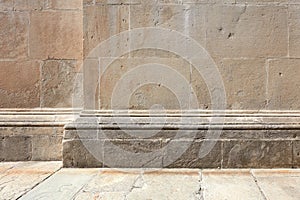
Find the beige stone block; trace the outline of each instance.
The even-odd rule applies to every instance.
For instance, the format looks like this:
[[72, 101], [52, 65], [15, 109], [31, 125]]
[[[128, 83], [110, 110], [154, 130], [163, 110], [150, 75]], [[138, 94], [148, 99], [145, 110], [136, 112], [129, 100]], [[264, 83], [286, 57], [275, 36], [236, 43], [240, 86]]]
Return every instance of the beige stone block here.
[[29, 54], [31, 58], [42, 59], [52, 58], [61, 59], [82, 59], [82, 40], [83, 36], [82, 31], [82, 11], [45, 11], [43, 12], [32, 12], [31, 15], [30, 32], [29, 41], [30, 49]]
[[49, 6], [48, 1], [44, 0], [12, 0], [14, 5], [13, 6], [14, 10], [19, 11], [36, 10], [41, 10], [49, 8]]
[[0, 92], [1, 94], [0, 107], [5, 108], [32, 108], [40, 106], [40, 71], [38, 62], [30, 61], [22, 61], [18, 62], [12, 61], [2, 61], [0, 64]]
[[28, 32], [29, 20], [29, 16], [27, 13], [13, 12], [14, 13], [8, 12], [1, 12], [0, 15], [0, 58], [16, 58], [27, 57], [28, 53]]
[[[174, 109], [187, 108], [189, 100], [189, 92], [185, 86], [185, 85], [189, 86], [190, 82], [190, 65], [182, 59], [176, 58], [123, 58], [114, 60], [108, 58], [100, 60], [101, 71], [100, 90], [100, 107], [103, 109], [111, 109], [112, 105], [116, 109], [150, 109], [154, 104], [159, 104], [166, 109]], [[123, 94], [116, 92], [126, 85], [126, 90], [130, 91], [130, 93]], [[163, 65], [161, 71], [154, 63], [158, 63]], [[104, 70], [104, 66], [108, 66], [105, 71]], [[151, 74], [151, 80], [147, 76]], [[139, 70], [143, 70], [144, 74]], [[166, 79], [168, 82], [164, 83]]]
[[[130, 24], [131, 28], [151, 27], [155, 27], [175, 30], [187, 37], [191, 37], [192, 38], [201, 45], [205, 45], [205, 11], [206, 7], [203, 5], [170, 5], [150, 4], [143, 3], [145, 4], [131, 6], [130, 11]], [[172, 43], [176, 43], [176, 41], [170, 41], [170, 46]], [[134, 37], [130, 39], [134, 41]], [[157, 35], [158, 39], [161, 36]]]
[[224, 3], [222, 2], [227, 0], [159, 0], [159, 3], [162, 4], [209, 4]]
[[49, 6], [53, 9], [75, 9], [82, 10], [82, 0], [63, 0], [65, 1], [59, 0], [51, 0], [50, 3], [51, 5]]
[[271, 56], [286, 56], [287, 54], [288, 43], [287, 26], [287, 8], [283, 6], [233, 6], [209, 6], [207, 9], [207, 17], [206, 21], [207, 31], [207, 44], [206, 46], [209, 53], [215, 58], [228, 58], [247, 57], [249, 58]]
[[240, 59], [234, 60], [230, 59], [226, 59], [218, 66], [223, 79], [224, 85], [226, 91], [227, 107], [229, 109], [244, 109], [257, 110], [264, 109], [266, 105], [266, 82], [267, 76], [265, 66], [265, 59]]
[[95, 0], [95, 3], [98, 4], [106, 4], [110, 5], [108, 4], [115, 5], [127, 5], [136, 4], [140, 4], [142, 0]]
[[48, 60], [43, 63], [42, 66], [41, 99], [41, 107], [72, 107], [72, 97], [74, 90], [75, 86], [76, 72], [76, 61], [70, 60]]
[[225, 0], [226, 4], [229, 1], [229, 2], [231, 1], [231, 3], [244, 3], [256, 5], [266, 4], [270, 3], [279, 4], [288, 3], [289, 1], [290, 0]]
[[[121, 32], [129, 29], [129, 6], [121, 6], [117, 5], [113, 6], [101, 5], [95, 6], [89, 6], [84, 8], [84, 16], [83, 20], [84, 24], [83, 26], [84, 38], [84, 55], [85, 57], [96, 47], [102, 42], [115, 35]], [[114, 46], [113, 48], [118, 48]]]
[[276, 109], [274, 110], [284, 109], [288, 110], [292, 109], [296, 109], [296, 110], [300, 109], [299, 99], [300, 93], [300, 85], [299, 81], [300, 71], [300, 59], [283, 59], [281, 60], [273, 60], [269, 61], [269, 65], [268, 96], [269, 102], [268, 109]]
[[289, 9], [289, 51], [290, 57], [300, 57], [300, 6], [290, 6]]

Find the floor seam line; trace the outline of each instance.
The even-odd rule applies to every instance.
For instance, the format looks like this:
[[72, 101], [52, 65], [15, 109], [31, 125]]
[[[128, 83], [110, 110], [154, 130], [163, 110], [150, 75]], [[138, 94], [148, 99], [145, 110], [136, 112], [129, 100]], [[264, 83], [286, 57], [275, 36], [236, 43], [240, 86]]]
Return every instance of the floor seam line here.
[[264, 200], [268, 200], [265, 194], [260, 186], [259, 187], [258, 181], [254, 174], [252, 170], [250, 170], [250, 173], [252, 177], [253, 178], [256, 185], [259, 190], [259, 191], [261, 194]]

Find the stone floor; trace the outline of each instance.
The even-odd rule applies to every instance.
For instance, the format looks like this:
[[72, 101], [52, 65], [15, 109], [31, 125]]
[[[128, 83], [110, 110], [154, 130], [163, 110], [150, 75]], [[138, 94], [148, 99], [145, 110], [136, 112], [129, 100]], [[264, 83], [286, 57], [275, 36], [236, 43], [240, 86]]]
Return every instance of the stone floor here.
[[125, 199], [144, 200], [161, 200], [168, 199], [172, 200], [207, 199], [211, 200], [226, 199], [230, 200], [239, 199], [277, 199], [279, 200], [300, 199], [300, 170], [294, 169], [274, 169], [264, 170], [260, 169], [242, 170], [208, 170], [186, 169], [165, 169], [161, 170], [147, 169], [73, 169], [61, 168], [61, 162], [18, 162], [14, 163], [0, 163], [0, 199], [20, 199], [24, 200], [47, 199], [53, 199], [57, 200], [62, 199], [94, 199], [121, 200]]

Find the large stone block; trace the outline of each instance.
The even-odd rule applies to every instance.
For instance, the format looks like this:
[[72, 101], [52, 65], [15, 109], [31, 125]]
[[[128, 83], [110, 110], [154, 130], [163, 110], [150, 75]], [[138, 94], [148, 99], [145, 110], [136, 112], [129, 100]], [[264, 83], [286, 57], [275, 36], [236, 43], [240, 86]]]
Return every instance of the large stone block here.
[[[130, 28], [155, 27], [169, 29], [174, 30], [179, 32], [185, 36], [193, 38], [197, 42], [201, 45], [205, 46], [205, 39], [206, 35], [205, 26], [205, 11], [206, 7], [202, 5], [161, 5], [153, 3], [147, 3], [143, 2], [143, 4], [131, 6], [130, 11]], [[172, 43], [176, 43], [176, 41], [170, 41], [170, 46]], [[159, 40], [161, 36], [157, 35], [157, 39]], [[130, 39], [134, 41], [134, 37]]]
[[102, 162], [103, 160], [103, 141], [99, 140], [89, 140], [91, 141], [85, 140], [85, 144], [85, 145], [82, 142], [81, 140], [64, 140], [63, 143], [63, 166], [66, 167], [102, 167], [103, 165], [100, 159], [95, 158], [91, 153], [85, 146], [86, 145], [89, 145], [91, 149], [94, 149], [93, 153], [98, 153], [99, 158], [102, 158]]
[[28, 13], [14, 12], [1, 12], [0, 15], [0, 58], [22, 58], [27, 57], [28, 53], [28, 45], [29, 15]]
[[300, 6], [290, 6], [289, 9], [289, 55], [292, 57], [300, 57]]
[[31, 160], [32, 154], [32, 145], [31, 138], [28, 136], [2, 136], [0, 139], [0, 161], [24, 161]]
[[[102, 42], [115, 35], [121, 32], [129, 29], [129, 6], [125, 5], [124, 6], [114, 5], [109, 6], [105, 5], [99, 5], [95, 6], [90, 6], [84, 7], [83, 27], [84, 39], [84, 56], [86, 56], [96, 47]], [[112, 48], [118, 48], [117, 46]]]
[[269, 101], [268, 109], [273, 109], [277, 110], [282, 109], [288, 110], [295, 109], [297, 110], [300, 109], [299, 99], [300, 91], [299, 75], [300, 75], [300, 59], [280, 59], [278, 60], [270, 60], [269, 63], [268, 97]]
[[226, 59], [220, 62], [222, 63], [218, 66], [223, 80], [226, 93], [227, 107], [229, 109], [234, 109], [257, 110], [264, 109], [266, 105], [266, 89], [267, 75], [265, 67], [265, 59]]
[[286, 56], [288, 47], [287, 18], [287, 8], [283, 6], [270, 6], [272, 5], [264, 6], [237, 6], [234, 5], [230, 6], [209, 6], [207, 9], [206, 24], [207, 28], [206, 33], [207, 43], [206, 47], [209, 53], [216, 59], [223, 58], [231, 58], [246, 57], [250, 58], [270, 56]]
[[32, 137], [32, 160], [37, 161], [52, 161], [56, 160], [58, 161], [62, 159], [62, 136], [46, 135], [42, 135], [40, 136], [36, 136]]
[[224, 141], [223, 160], [223, 168], [275, 168], [292, 167], [292, 141], [284, 140], [264, 140], [266, 141], [258, 140], [245, 140], [235, 141]]
[[174, 168], [178, 168], [182, 167], [187, 168], [221, 168], [222, 153], [221, 148], [221, 142], [217, 140], [212, 149], [207, 155], [203, 156], [205, 157], [200, 157], [200, 151], [203, 147], [204, 141], [202, 140], [189, 141], [187, 140], [167, 140], [163, 142], [164, 153], [163, 162], [163, 167]]
[[[103, 109], [150, 109], [154, 105], [159, 104], [166, 109], [187, 109], [189, 105], [190, 88], [188, 88], [190, 83], [190, 64], [182, 59], [176, 58], [121, 58], [119, 59], [101, 59], [100, 63], [102, 75], [100, 82], [100, 108]], [[157, 64], [165, 65], [158, 70]], [[115, 92], [126, 86], [120, 93]], [[104, 72], [104, 66], [107, 66], [106, 70]], [[146, 64], [150, 66], [142, 66]], [[127, 93], [123, 91], [131, 91]], [[156, 63], [155, 65], [151, 63]]]
[[76, 72], [76, 61], [70, 60], [48, 60], [42, 63], [42, 70], [41, 101], [41, 107], [72, 107], [72, 96], [75, 88]]
[[61, 59], [82, 59], [82, 52], [83, 44], [82, 40], [83, 36], [82, 29], [82, 11], [54, 11], [46, 11], [40, 12], [34, 11], [36, 12], [31, 12], [30, 19], [31, 17], [30, 26], [29, 45], [30, 47], [29, 54], [31, 58], [38, 59], [46, 59], [50, 58]]
[[127, 5], [136, 4], [140, 4], [142, 0], [95, 0], [96, 5], [97, 4], [116, 5]]
[[0, 99], [0, 107], [5, 108], [32, 108], [40, 106], [40, 74], [39, 63], [34, 61], [22, 61], [18, 62], [12, 61], [0, 61], [0, 94], [1, 92]]
[[161, 148], [161, 140], [159, 139], [151, 140], [153, 139], [132, 139], [126, 140], [106, 140], [104, 144], [104, 163], [105, 167], [109, 167], [124, 168], [124, 167], [131, 168], [161, 168], [162, 164], [163, 154]]

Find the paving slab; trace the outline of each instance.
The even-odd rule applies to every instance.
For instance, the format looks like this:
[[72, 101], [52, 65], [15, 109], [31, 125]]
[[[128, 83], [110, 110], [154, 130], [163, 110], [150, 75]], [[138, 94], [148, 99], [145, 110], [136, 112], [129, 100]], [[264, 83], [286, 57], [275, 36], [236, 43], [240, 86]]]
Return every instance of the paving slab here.
[[82, 188], [89, 182], [90, 182], [93, 177], [96, 176], [100, 169], [76, 169], [66, 168], [62, 169], [40, 184], [21, 198], [19, 200], [24, 200], [47, 199], [58, 199], [56, 200], [65, 199], [72, 199], [80, 190]]
[[300, 198], [300, 170], [276, 169], [277, 170], [272, 169], [274, 170], [252, 170], [252, 172], [257, 182], [257, 183], [261, 190], [263, 192], [267, 199], [274, 200], [299, 200]]
[[0, 199], [17, 199], [33, 188], [35, 186], [44, 180], [56, 171], [61, 168], [62, 164], [61, 162], [33, 162], [24, 162], [15, 164], [17, 165], [11, 164], [7, 164], [6, 167], [12, 167], [4, 172], [5, 173], [0, 174]]
[[202, 186], [204, 190], [203, 192], [203, 196], [205, 200], [239, 200], [243, 199], [252, 200], [263, 200], [265, 199], [256, 184], [255, 181], [250, 172], [250, 170], [202, 170]]

